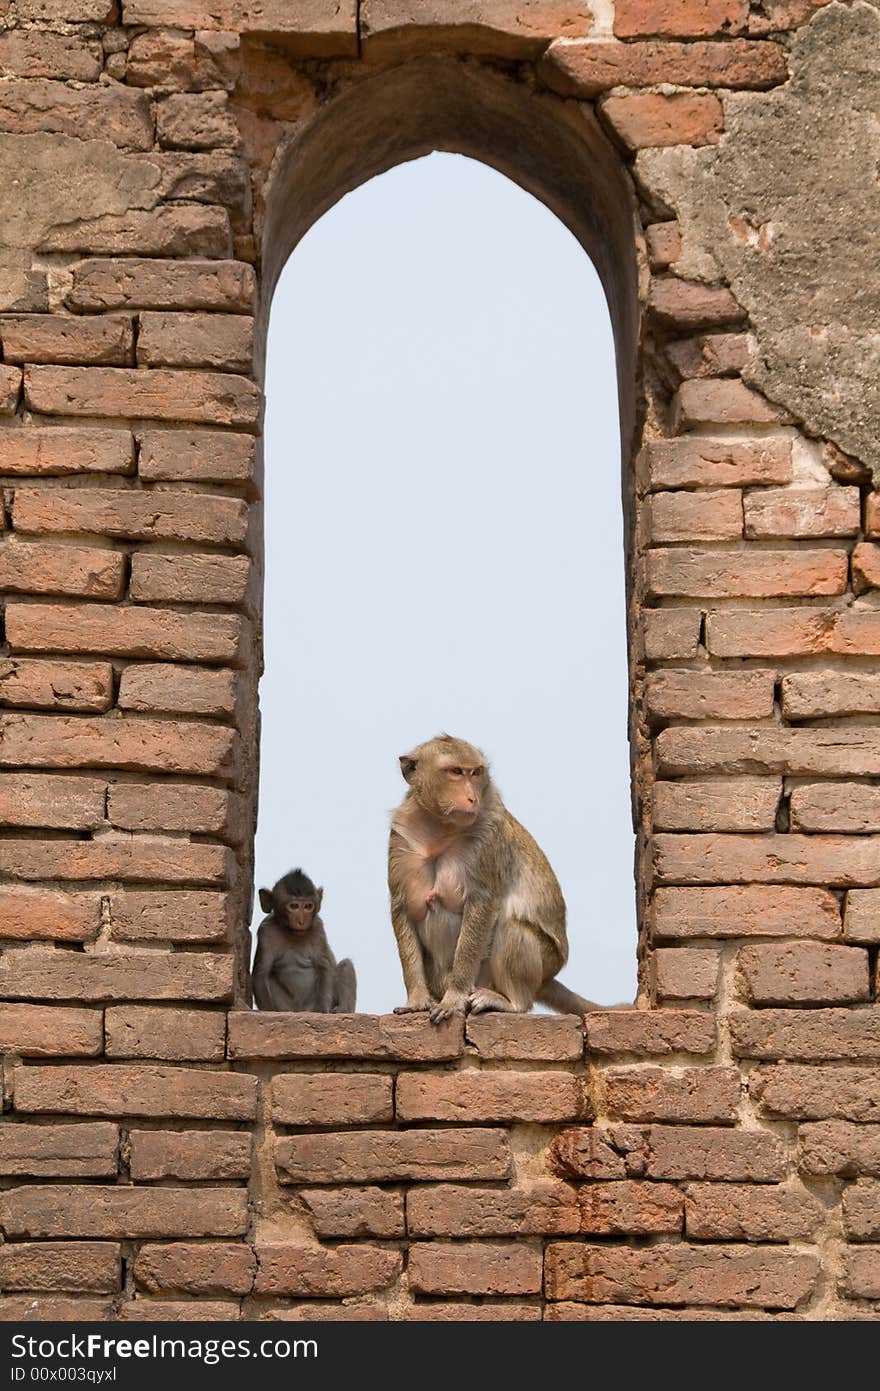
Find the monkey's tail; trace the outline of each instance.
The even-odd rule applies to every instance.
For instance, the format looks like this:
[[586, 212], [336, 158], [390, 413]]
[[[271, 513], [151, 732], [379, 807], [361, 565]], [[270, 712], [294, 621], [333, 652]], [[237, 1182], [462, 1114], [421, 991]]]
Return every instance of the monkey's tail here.
[[569, 989], [558, 980], [550, 980], [539, 992], [537, 998], [539, 1002], [548, 1006], [559, 1013], [566, 1013], [582, 1015], [601, 1008], [598, 1004], [582, 997]]

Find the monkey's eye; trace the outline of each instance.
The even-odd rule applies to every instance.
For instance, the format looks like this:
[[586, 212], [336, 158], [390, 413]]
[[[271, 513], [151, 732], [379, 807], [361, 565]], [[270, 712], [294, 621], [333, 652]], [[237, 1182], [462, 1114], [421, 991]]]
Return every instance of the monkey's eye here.
[[462, 776], [463, 770], [459, 767], [448, 768], [449, 773], [454, 776]]

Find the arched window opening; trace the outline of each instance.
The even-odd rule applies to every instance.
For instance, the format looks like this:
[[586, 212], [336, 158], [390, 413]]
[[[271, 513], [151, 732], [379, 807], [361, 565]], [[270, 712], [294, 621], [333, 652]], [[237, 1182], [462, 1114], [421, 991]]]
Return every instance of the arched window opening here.
[[325, 888], [324, 917], [333, 951], [356, 961], [359, 1011], [387, 1012], [404, 999], [384, 880], [388, 813], [403, 795], [396, 755], [445, 728], [485, 749], [507, 805], [542, 845], [557, 873], [568, 903], [570, 960], [561, 977], [574, 989], [604, 1003], [634, 997], [636, 944], [627, 730], [628, 693], [617, 381], [611, 325], [599, 277], [581, 246], [553, 213], [502, 175], [462, 155], [433, 155], [393, 168], [342, 199], [312, 227], [289, 259], [274, 293], [267, 352], [265, 672], [262, 683], [260, 803], [255, 852], [257, 886], [300, 864]]

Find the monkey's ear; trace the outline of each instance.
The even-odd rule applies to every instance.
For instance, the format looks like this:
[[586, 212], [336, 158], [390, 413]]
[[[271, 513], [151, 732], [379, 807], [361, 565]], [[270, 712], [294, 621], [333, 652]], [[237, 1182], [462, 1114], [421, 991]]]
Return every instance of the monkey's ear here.
[[261, 909], [268, 915], [272, 913], [274, 909], [274, 903], [271, 891], [262, 887], [259, 891], [259, 901]]
[[404, 755], [399, 757], [399, 762], [402, 775], [407, 783], [411, 783], [417, 766], [417, 761], [412, 755]]
[[318, 887], [314, 896], [316, 904], [316, 912], [319, 912], [321, 908], [323, 897], [323, 887]]

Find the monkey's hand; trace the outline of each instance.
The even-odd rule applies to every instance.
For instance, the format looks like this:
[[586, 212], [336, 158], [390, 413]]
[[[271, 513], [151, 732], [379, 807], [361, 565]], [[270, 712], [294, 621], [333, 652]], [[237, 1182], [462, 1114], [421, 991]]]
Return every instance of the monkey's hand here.
[[436, 1006], [433, 1000], [426, 992], [410, 994], [405, 1004], [394, 1008], [393, 1013], [400, 1014], [427, 1012]]
[[450, 1018], [455, 1013], [465, 1013], [468, 999], [468, 993], [448, 988], [439, 1003], [434, 1005], [430, 1010], [429, 1018], [433, 1024], [439, 1024]]

